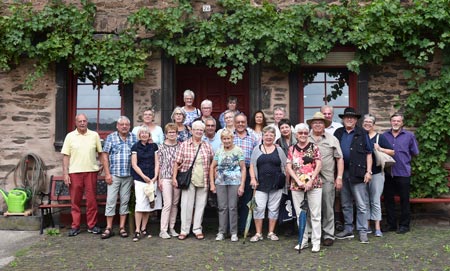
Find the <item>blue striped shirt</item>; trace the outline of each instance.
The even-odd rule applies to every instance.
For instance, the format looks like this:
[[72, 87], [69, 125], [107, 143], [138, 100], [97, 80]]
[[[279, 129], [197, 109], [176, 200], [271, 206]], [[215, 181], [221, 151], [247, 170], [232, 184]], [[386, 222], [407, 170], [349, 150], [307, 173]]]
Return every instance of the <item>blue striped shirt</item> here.
[[117, 131], [108, 135], [106, 139], [104, 144], [103, 151], [109, 154], [110, 171], [111, 175], [120, 177], [124, 177], [131, 176], [131, 147], [137, 142], [137, 138], [133, 133], [129, 133], [125, 141], [120, 137]]

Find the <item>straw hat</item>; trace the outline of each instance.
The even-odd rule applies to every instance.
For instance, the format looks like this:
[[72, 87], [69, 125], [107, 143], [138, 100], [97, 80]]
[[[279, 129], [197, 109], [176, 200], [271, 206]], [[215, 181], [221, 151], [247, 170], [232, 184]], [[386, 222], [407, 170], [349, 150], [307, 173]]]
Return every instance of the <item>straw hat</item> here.
[[311, 119], [307, 120], [307, 123], [310, 127], [312, 122], [312, 121], [317, 120], [322, 120], [324, 122], [325, 126], [325, 128], [329, 127], [331, 125], [331, 121], [325, 118], [323, 114], [320, 112], [316, 112]]

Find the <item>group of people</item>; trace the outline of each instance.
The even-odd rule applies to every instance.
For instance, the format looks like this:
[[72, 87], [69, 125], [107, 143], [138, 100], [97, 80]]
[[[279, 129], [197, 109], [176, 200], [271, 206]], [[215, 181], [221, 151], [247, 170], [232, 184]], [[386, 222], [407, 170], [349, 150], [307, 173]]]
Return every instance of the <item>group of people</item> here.
[[[300, 205], [305, 197], [308, 201], [309, 217], [303, 241], [294, 248], [303, 249], [308, 248], [309, 232], [313, 252], [319, 252], [321, 245], [332, 246], [335, 239], [353, 238], [353, 204], [356, 206], [356, 229], [361, 243], [367, 243], [370, 230], [370, 220], [374, 220], [374, 236], [381, 236], [381, 208], [380, 199], [383, 189], [389, 229], [404, 233], [409, 231], [409, 182], [411, 157], [418, 154], [417, 143], [413, 134], [403, 129], [403, 117], [397, 113], [391, 117], [392, 129], [380, 135], [374, 130], [375, 116], [368, 114], [364, 116], [362, 128], [355, 125], [361, 116], [352, 108], [346, 108], [343, 114], [338, 114], [344, 124], [333, 122], [333, 107], [325, 106], [310, 119], [293, 127], [282, 108], [274, 108], [274, 124], [267, 125], [264, 113], [260, 110], [254, 113], [248, 125], [247, 116], [236, 109], [237, 99], [233, 97], [228, 98], [228, 108], [217, 121], [212, 115], [212, 101], [206, 100], [202, 101], [200, 110], [193, 106], [194, 93], [188, 89], [184, 93], [184, 106], [175, 108], [171, 116], [172, 122], [165, 125], [163, 129], [154, 123], [154, 112], [150, 109], [145, 109], [142, 116], [143, 124], [130, 131], [131, 123], [127, 117], [121, 116], [117, 122], [116, 131], [108, 135], [102, 147], [97, 133], [87, 129], [87, 118], [85, 114], [76, 115], [76, 129], [67, 135], [62, 150], [64, 180], [69, 187], [72, 203], [72, 226], [68, 236], [77, 236], [80, 232], [80, 202], [84, 191], [87, 199], [87, 220], [88, 232], [100, 234], [102, 239], [107, 239], [114, 235], [113, 220], [116, 213], [116, 203], [119, 196], [119, 235], [124, 238], [129, 236], [125, 224], [129, 209], [131, 190], [134, 189], [135, 201], [134, 215], [135, 221], [134, 242], [149, 236], [147, 225], [151, 211], [161, 210], [160, 229], [159, 237], [166, 239], [176, 237], [180, 240], [186, 239], [191, 233], [200, 240], [205, 238], [202, 225], [204, 211], [211, 193], [216, 195], [219, 223], [216, 240], [221, 241], [229, 236], [234, 243], [244, 231], [249, 210], [247, 204], [254, 197], [256, 204], [253, 214], [256, 233], [250, 238], [251, 243], [263, 240], [263, 222], [267, 213], [268, 224], [267, 240], [278, 241], [276, 229], [282, 195], [290, 193], [296, 214], [300, 213]], [[97, 162], [97, 155], [102, 165], [108, 190], [105, 212], [107, 224], [103, 232], [96, 226], [97, 208], [95, 197], [97, 174], [100, 169]], [[385, 172], [374, 162], [373, 149], [386, 153], [394, 157], [397, 163]], [[342, 232], [335, 234], [335, 192], [339, 190], [345, 227]], [[190, 184], [184, 189], [178, 188], [177, 174], [191, 170]], [[396, 218], [394, 197], [396, 193], [400, 194], [402, 214], [398, 225]], [[180, 215], [181, 225], [179, 233], [175, 228], [179, 204], [181, 210]]]

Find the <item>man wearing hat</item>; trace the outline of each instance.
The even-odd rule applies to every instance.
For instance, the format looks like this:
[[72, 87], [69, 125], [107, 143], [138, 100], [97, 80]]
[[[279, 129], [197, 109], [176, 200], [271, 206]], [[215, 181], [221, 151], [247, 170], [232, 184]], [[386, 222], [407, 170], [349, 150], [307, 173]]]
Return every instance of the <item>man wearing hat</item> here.
[[[307, 124], [311, 127], [311, 132], [309, 136], [309, 141], [317, 145], [319, 148], [322, 158], [322, 168], [320, 172], [320, 177], [322, 181], [322, 235], [324, 240], [323, 243], [324, 246], [331, 246], [334, 242], [334, 223], [334, 210], [335, 188], [339, 191], [342, 186], [342, 176], [344, 169], [344, 162], [340, 144], [336, 137], [326, 132], [325, 129], [330, 126], [331, 122], [320, 112], [316, 112], [311, 119], [307, 120]], [[337, 176], [335, 174], [337, 164]]]
[[354, 238], [353, 231], [353, 199], [357, 207], [356, 223], [356, 227], [359, 234], [359, 239], [361, 243], [368, 243], [367, 230], [368, 232], [368, 221], [369, 199], [367, 185], [370, 181], [372, 176], [371, 167], [372, 169], [372, 149], [369, 137], [366, 131], [356, 125], [357, 121], [362, 115], [357, 114], [354, 108], [349, 107], [345, 109], [343, 114], [338, 114], [343, 121], [344, 127], [338, 128], [333, 135], [339, 140], [343, 155], [344, 161], [343, 183], [341, 191], [341, 203], [344, 217], [345, 229], [336, 235], [336, 239], [349, 239]]

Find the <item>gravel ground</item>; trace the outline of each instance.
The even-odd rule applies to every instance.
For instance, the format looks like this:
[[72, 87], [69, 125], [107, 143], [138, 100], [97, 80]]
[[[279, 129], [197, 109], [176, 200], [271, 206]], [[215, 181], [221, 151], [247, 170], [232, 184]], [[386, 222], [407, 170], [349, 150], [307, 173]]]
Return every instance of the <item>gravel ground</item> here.
[[158, 222], [152, 222], [149, 228], [153, 237], [144, 239], [134, 243], [131, 238], [120, 238], [116, 229], [116, 235], [109, 240], [101, 240], [100, 236], [91, 234], [84, 231], [78, 236], [71, 238], [67, 237], [67, 229], [62, 229], [60, 235], [53, 236], [46, 234], [36, 237], [32, 244], [17, 251], [14, 259], [1, 270], [173, 270], [446, 270], [450, 270], [450, 226], [448, 218], [424, 218], [413, 220], [411, 232], [401, 235], [389, 232], [379, 239], [369, 234], [370, 244], [360, 244], [356, 238], [352, 240], [337, 240], [332, 247], [323, 247], [319, 253], [312, 253], [308, 248], [299, 254], [293, 248], [296, 244], [296, 236], [286, 237], [280, 233], [280, 241], [270, 241], [266, 239], [257, 243], [242, 242], [242, 237], [239, 242], [233, 243], [228, 239], [224, 241], [215, 241], [215, 228], [218, 222], [213, 220], [204, 221], [206, 240], [197, 240], [191, 234], [186, 240], [182, 241], [176, 239], [164, 240], [158, 237]]

